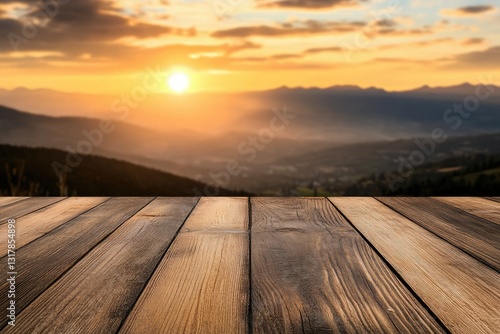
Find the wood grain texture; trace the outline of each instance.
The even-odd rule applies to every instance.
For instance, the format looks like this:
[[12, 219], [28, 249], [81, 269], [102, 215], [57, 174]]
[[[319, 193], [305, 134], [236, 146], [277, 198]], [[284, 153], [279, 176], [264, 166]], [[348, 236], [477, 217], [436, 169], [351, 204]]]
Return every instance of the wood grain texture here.
[[5, 205], [20, 201], [21, 200], [27, 199], [29, 197], [0, 197], [0, 207]]
[[500, 268], [500, 226], [436, 200], [429, 198], [413, 198], [386, 197], [377, 199], [402, 214], [411, 220], [439, 236], [476, 258], [491, 266], [498, 271]]
[[434, 199], [438, 200], [445, 203], [482, 218], [494, 223], [500, 224], [500, 203], [492, 201], [487, 199], [475, 197], [434, 197]]
[[498, 333], [500, 314], [500, 277], [499, 273], [432, 233], [392, 210], [373, 198], [331, 198], [331, 200], [384, 257], [408, 284], [444, 323], [452, 333]]
[[[79, 197], [68, 198], [49, 206], [43, 208], [34, 212], [18, 218], [16, 222], [16, 247], [18, 250], [25, 245], [42, 236], [48, 233], [55, 228], [87, 211], [109, 199], [102, 197], [91, 197], [87, 198]], [[7, 223], [0, 225], [0, 244], [6, 244], [7, 240]], [[3, 246], [0, 250], [0, 257], [7, 255], [7, 248]]]
[[[16, 252], [16, 269], [18, 273], [16, 281], [16, 308], [17, 312], [21, 311], [89, 251], [124, 222], [136, 213], [152, 200], [152, 198], [113, 198], [108, 201], [60, 226], [44, 236], [23, 247]], [[0, 286], [0, 305], [4, 310], [7, 306], [7, 292], [8, 286], [6, 281], [1, 281]], [[0, 261], [0, 268], [7, 268], [7, 258], [5, 255]], [[0, 321], [0, 328], [5, 326], [7, 318], [3, 316]]]
[[500, 197], [487, 197], [485, 198], [496, 202], [500, 202]]
[[15, 328], [10, 327], [3, 333], [81, 333], [98, 334], [115, 333], [126, 317], [156, 266], [187, 216], [197, 202], [197, 198], [158, 198], [149, 204], [122, 225], [88, 254], [42, 294], [17, 317], [17, 324]]
[[436, 333], [445, 332], [361, 237], [326, 199], [270, 198], [252, 198], [251, 261], [253, 332], [258, 333]]
[[192, 213], [183, 228], [181, 232], [191, 232], [195, 231], [210, 232], [229, 232], [233, 231], [238, 232], [245, 232], [248, 228], [248, 198], [236, 197], [226, 198], [202, 197], [199, 202], [196, 209]]
[[13, 202], [4, 206], [0, 207], [0, 224], [5, 224], [8, 219], [17, 219], [22, 216], [58, 202], [64, 199], [64, 197], [35, 197]]
[[192, 213], [167, 252], [119, 333], [247, 333], [248, 289], [248, 216], [247, 199], [221, 198], [203, 198]]

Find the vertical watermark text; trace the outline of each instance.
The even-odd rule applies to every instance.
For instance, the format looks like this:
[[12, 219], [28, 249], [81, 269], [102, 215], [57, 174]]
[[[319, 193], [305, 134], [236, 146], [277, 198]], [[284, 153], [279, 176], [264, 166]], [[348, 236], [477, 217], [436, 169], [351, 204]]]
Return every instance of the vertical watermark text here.
[[7, 294], [8, 304], [7, 311], [8, 325], [15, 326], [16, 316], [16, 278], [17, 274], [16, 267], [16, 223], [15, 219], [9, 219], [7, 222], [7, 234], [7, 246], [8, 250], [7, 255], [7, 277], [8, 287]]

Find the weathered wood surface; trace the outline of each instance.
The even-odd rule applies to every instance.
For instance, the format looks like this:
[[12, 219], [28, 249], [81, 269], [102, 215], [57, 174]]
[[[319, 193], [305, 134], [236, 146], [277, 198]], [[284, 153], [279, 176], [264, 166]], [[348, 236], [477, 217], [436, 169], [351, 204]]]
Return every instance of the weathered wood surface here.
[[[6, 326], [6, 312], [1, 316], [0, 333], [325, 333], [497, 333], [500, 326], [500, 275], [496, 267], [498, 256], [498, 198], [330, 198], [271, 198], [154, 198], [0, 198], [0, 255], [0, 267], [6, 268], [7, 219], [16, 218], [16, 327]], [[0, 282], [0, 308], [6, 310], [8, 301], [6, 279]]]
[[[152, 198], [114, 198], [60, 226], [44, 236], [23, 247], [16, 252], [16, 268], [19, 274], [16, 281], [16, 307], [18, 312], [22, 310], [89, 251], [124, 222], [140, 210], [152, 200]], [[5, 280], [0, 285], [0, 307], [5, 310], [8, 302], [7, 297], [8, 284]], [[7, 255], [0, 259], [0, 268], [7, 268]], [[7, 323], [7, 317], [1, 317], [0, 328]]]
[[[65, 199], [54, 204], [43, 208], [31, 213], [18, 218], [16, 222], [16, 247], [17, 249], [48, 233], [55, 228], [93, 208], [109, 199], [98, 197], [84, 198], [77, 197]], [[2, 224], [0, 227], [0, 240], [3, 244], [7, 239], [8, 224]], [[7, 248], [3, 246], [0, 250], [0, 257], [7, 255]]]
[[200, 202], [182, 229], [156, 271], [127, 320], [120, 333], [246, 333], [248, 321], [248, 210], [246, 198], [236, 199], [204, 199]]
[[53, 284], [22, 312], [17, 320], [18, 324], [15, 328], [11, 328], [5, 333], [34, 333], [38, 332], [49, 333], [115, 333], [132, 307], [150, 276], [183, 222], [196, 203], [196, 198], [167, 199], [159, 198], [149, 204], [124, 223], [67, 272], [64, 276]]
[[12, 203], [29, 198], [27, 197], [0, 197], [0, 210], [1, 208], [1, 207], [6, 205]]
[[498, 333], [500, 314], [500, 275], [496, 271], [473, 258], [439, 237], [409, 220], [372, 198], [331, 198], [332, 201], [370, 242], [443, 322], [452, 333]]
[[40, 209], [65, 199], [62, 197], [40, 197], [38, 198], [31, 198], [18, 201], [11, 202], [1, 207], [0, 208], [0, 224], [5, 224], [8, 219], [17, 219], [22, 216]]
[[493, 201], [500, 202], [500, 197], [485, 197], [488, 199]]
[[497, 270], [500, 270], [500, 226], [491, 222], [468, 213], [436, 200], [429, 198], [414, 198], [386, 197], [377, 199], [411, 220], [432, 232], [476, 258]]
[[255, 333], [316, 333], [321, 332], [344, 333], [435, 333], [444, 332], [440, 327], [369, 246], [326, 199], [313, 199], [253, 198], [252, 203], [252, 325]]
[[458, 208], [464, 211], [500, 225], [500, 203], [492, 201], [487, 199], [474, 197], [434, 197], [438, 200]]

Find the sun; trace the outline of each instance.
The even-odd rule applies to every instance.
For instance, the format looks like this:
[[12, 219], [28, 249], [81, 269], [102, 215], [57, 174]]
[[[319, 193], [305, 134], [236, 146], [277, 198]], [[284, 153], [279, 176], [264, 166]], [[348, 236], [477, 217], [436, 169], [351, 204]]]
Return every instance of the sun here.
[[167, 80], [168, 86], [169, 88], [176, 93], [182, 93], [186, 91], [189, 85], [189, 78], [185, 73], [181, 72], [175, 72], [168, 77], [168, 82]]

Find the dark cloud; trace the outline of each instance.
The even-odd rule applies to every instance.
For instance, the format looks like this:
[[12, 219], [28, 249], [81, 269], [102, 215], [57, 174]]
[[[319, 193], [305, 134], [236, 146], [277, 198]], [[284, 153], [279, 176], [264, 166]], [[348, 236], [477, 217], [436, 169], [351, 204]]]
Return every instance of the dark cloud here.
[[496, 10], [494, 6], [486, 5], [477, 5], [473, 6], [469, 6], [452, 9], [444, 10], [443, 13], [448, 15], [457, 16], [479, 15], [485, 13]]
[[[152, 38], [167, 34], [173, 35], [192, 36], [196, 35], [196, 29], [182, 29], [138, 22], [132, 19], [113, 14], [117, 12], [107, 1], [90, 0], [80, 1], [74, 0], [65, 5], [60, 7], [58, 13], [54, 16], [43, 26], [38, 27], [38, 32], [33, 36], [26, 38], [23, 30], [27, 27], [21, 19], [0, 18], [0, 57], [2, 65], [7, 64], [11, 67], [34, 67], [45, 68], [50, 67], [55, 74], [61, 69], [65, 71], [81, 72], [101, 71], [105, 69], [109, 71], [121, 71], [125, 68], [131, 70], [142, 69], [148, 66], [168, 66], [173, 63], [189, 65], [193, 68], [204, 68], [204, 63], [189, 58], [191, 54], [218, 53], [225, 55], [222, 59], [241, 50], [258, 48], [262, 46], [249, 42], [235, 44], [223, 43], [216, 45], [177, 44], [155, 47], [144, 47], [124, 44], [118, 40], [125, 37]], [[19, 45], [19, 53], [15, 58], [3, 57], [1, 55], [14, 51], [8, 36], [11, 33], [27, 41]], [[33, 51], [48, 52], [48, 56], [38, 56], [34, 58], [30, 56]], [[32, 17], [39, 15], [39, 8], [32, 7], [28, 17]], [[26, 4], [32, 4], [28, 1], [22, 1]], [[64, 66], [58, 67], [64, 62]]]
[[496, 46], [482, 51], [476, 51], [462, 54], [455, 56], [455, 60], [459, 66], [463, 65], [464, 66], [478, 68], [500, 68], [500, 46]]
[[[7, 36], [17, 36], [28, 40], [28, 42], [19, 45], [19, 49], [23, 51], [41, 50], [46, 51], [59, 51], [69, 54], [79, 54], [83, 52], [94, 52], [108, 44], [124, 37], [146, 38], [159, 36], [165, 34], [192, 36], [197, 35], [194, 28], [186, 29], [143, 23], [134, 22], [127, 18], [109, 13], [112, 8], [109, 2], [96, 0], [74, 1], [59, 5], [56, 15], [46, 15], [47, 11], [39, 8], [39, 2], [25, 0], [9, 2], [22, 2], [32, 6], [31, 12], [22, 19], [16, 20], [9, 18], [0, 19], [0, 36], [4, 36], [0, 40], [0, 51], [12, 51], [11, 42]], [[37, 33], [31, 36], [26, 34], [28, 26], [25, 22], [35, 22], [37, 27]]]
[[212, 37], [219, 38], [236, 37], [241, 38], [255, 36], [278, 37], [307, 35], [327, 33], [341, 33], [357, 31], [367, 23], [363, 22], [324, 22], [312, 20], [307, 21], [291, 23], [284, 23], [274, 26], [265, 25], [240, 27], [224, 30], [217, 31], [212, 33]]
[[490, 11], [494, 9], [494, 7], [493, 6], [483, 5], [478, 5], [474, 6], [470, 6], [458, 8], [457, 11], [464, 13], [473, 14], [478, 14]]
[[393, 20], [387, 19], [383, 19], [385, 20], [380, 20], [375, 22], [375, 26], [376, 25], [380, 27], [393, 27], [397, 25], [397, 23]]
[[[438, 27], [425, 25], [420, 28], [412, 29], [401, 29], [396, 22], [392, 20], [381, 20], [369, 22], [355, 21], [347, 22], [307, 20], [290, 23], [284, 23], [272, 25], [246, 26], [217, 31], [213, 32], [211, 36], [217, 38], [243, 38], [255, 36], [268, 37], [285, 37], [302, 36], [320, 34], [362, 33], [370, 37], [383, 36], [411, 36], [433, 34]], [[443, 21], [439, 24], [448, 24]]]
[[259, 5], [259, 7], [276, 8], [288, 8], [311, 9], [320, 9], [336, 7], [349, 6], [357, 5], [361, 2], [365, 2], [365, 0], [276, 0], [278, 1], [268, 2]]

